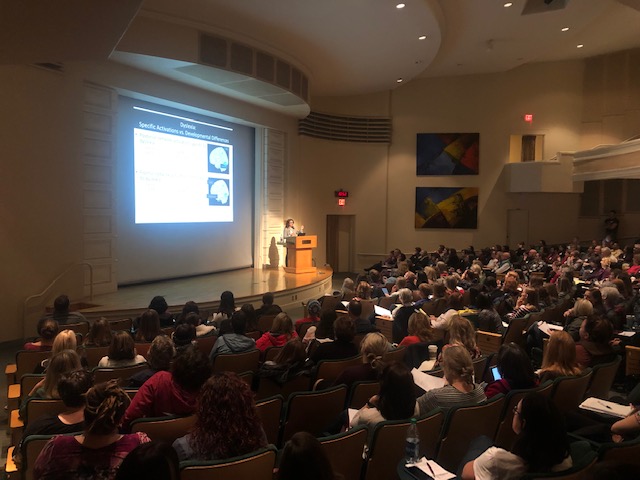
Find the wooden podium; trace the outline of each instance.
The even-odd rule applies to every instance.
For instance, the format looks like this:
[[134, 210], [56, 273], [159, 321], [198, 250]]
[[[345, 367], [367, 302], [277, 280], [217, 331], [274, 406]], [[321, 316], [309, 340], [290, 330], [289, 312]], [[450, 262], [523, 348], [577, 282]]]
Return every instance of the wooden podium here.
[[317, 247], [317, 236], [313, 235], [303, 235], [305, 236], [288, 237], [286, 240], [286, 247], [289, 266], [283, 266], [285, 272], [298, 274], [307, 273], [316, 273], [317, 269], [313, 266], [312, 255], [313, 249]]

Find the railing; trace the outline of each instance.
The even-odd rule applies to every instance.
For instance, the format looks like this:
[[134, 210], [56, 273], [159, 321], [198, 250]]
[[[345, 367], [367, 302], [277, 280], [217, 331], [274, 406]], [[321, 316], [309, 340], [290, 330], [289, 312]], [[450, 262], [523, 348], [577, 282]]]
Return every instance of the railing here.
[[[36, 299], [40, 300], [50, 294], [53, 288], [58, 286], [60, 280], [64, 278], [77, 267], [82, 267], [80, 268], [88, 267], [89, 271], [89, 298], [93, 300], [93, 266], [83, 261], [82, 263], [72, 264], [56, 277], [41, 293], [32, 295], [26, 298], [23, 303], [23, 317], [22, 321], [23, 325], [23, 336], [27, 338], [27, 316], [28, 318], [30, 304]], [[83, 290], [84, 288], [84, 281], [83, 283]], [[37, 303], [40, 305], [41, 301]]]

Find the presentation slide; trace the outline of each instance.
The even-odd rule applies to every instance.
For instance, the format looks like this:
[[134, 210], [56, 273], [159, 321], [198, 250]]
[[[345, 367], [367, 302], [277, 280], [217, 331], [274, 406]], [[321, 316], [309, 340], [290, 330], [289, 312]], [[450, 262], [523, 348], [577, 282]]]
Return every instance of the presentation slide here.
[[244, 268], [252, 265], [255, 161], [255, 128], [216, 119], [214, 111], [208, 116], [121, 96], [119, 100], [117, 195], [118, 227], [118, 281], [121, 285]]
[[234, 132], [231, 128], [161, 111], [134, 106], [134, 112], [138, 114], [137, 126], [134, 130], [135, 208], [135, 223], [182, 223], [205, 222], [233, 222], [233, 155], [234, 147], [228, 136]]

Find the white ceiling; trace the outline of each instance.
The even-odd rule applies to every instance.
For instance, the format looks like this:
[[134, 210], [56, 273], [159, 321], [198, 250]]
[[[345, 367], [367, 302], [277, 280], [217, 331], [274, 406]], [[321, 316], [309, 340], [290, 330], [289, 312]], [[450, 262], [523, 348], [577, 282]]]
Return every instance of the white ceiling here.
[[[275, 54], [297, 65], [308, 75], [312, 96], [361, 94], [397, 88], [398, 77], [407, 82], [415, 78], [458, 75], [506, 71], [526, 63], [584, 58], [640, 46], [640, 0], [551, 0], [548, 7], [543, 0], [513, 0], [513, 6], [504, 9], [505, 0], [404, 0], [405, 9], [396, 9], [394, 0], [129, 0], [115, 8], [110, 0], [58, 0], [52, 9], [38, 0], [0, 0], [0, 64], [112, 59], [119, 61], [130, 53], [118, 52], [118, 43], [131, 24], [135, 25], [137, 19], [152, 18], [223, 35]], [[154, 57], [153, 61], [135, 61], [138, 67], [169, 76], [176, 62]], [[532, 3], [546, 12], [522, 16], [524, 4]], [[552, 9], [566, 2], [566, 9]], [[417, 40], [422, 33], [428, 36], [426, 40]], [[571, 28], [568, 32], [560, 32], [564, 26]]]

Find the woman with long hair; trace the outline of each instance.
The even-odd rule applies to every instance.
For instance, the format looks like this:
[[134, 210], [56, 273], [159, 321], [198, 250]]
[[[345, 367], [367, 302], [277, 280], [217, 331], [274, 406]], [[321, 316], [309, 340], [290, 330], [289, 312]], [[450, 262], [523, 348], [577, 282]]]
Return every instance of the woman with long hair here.
[[152, 342], [155, 337], [161, 333], [159, 313], [152, 309], [148, 309], [140, 316], [137, 331], [136, 329], [135, 338], [135, 342]]
[[527, 314], [539, 311], [539, 297], [538, 292], [535, 288], [525, 287], [517, 300], [514, 311], [509, 313], [505, 316], [508, 322], [514, 319], [525, 317]]
[[512, 342], [502, 345], [498, 351], [497, 362], [497, 368], [502, 378], [491, 383], [485, 387], [485, 393], [488, 399], [500, 393], [507, 394], [510, 390], [534, 388], [539, 383], [530, 359], [522, 347]]
[[131, 366], [146, 362], [146, 360], [143, 356], [136, 354], [135, 344], [130, 334], [125, 331], [118, 331], [113, 336], [111, 344], [107, 356], [103, 357], [98, 363], [98, 367], [116, 368], [118, 367]]
[[85, 426], [83, 434], [75, 436], [61, 436], [55, 437], [47, 443], [36, 460], [34, 468], [34, 478], [53, 479], [73, 479], [98, 478], [102, 480], [114, 480], [118, 468], [128, 453], [140, 444], [151, 441], [143, 432], [125, 435], [118, 433], [125, 412], [130, 402], [129, 396], [117, 384], [117, 379], [91, 387], [86, 395], [86, 405], [84, 413]]
[[398, 420], [407, 419], [418, 414], [418, 406], [416, 402], [415, 386], [411, 372], [403, 363], [393, 362], [385, 367], [382, 374], [379, 394], [371, 397], [367, 404], [356, 413], [350, 423], [351, 427], [364, 424], [371, 425], [387, 420]]
[[304, 344], [299, 338], [295, 338], [285, 344], [274, 359], [265, 361], [260, 367], [258, 372], [258, 376], [261, 380], [267, 378], [281, 385], [299, 373], [304, 372], [309, 373], [311, 366], [306, 364], [306, 360], [307, 356]]
[[494, 333], [503, 333], [504, 329], [500, 315], [497, 312], [489, 294], [480, 291], [476, 298], [476, 306], [478, 310], [478, 329], [481, 330]]
[[364, 337], [360, 344], [360, 352], [362, 356], [362, 364], [346, 368], [338, 377], [333, 385], [345, 384], [349, 389], [356, 381], [378, 380], [385, 366], [383, 359], [384, 353], [388, 351], [391, 346], [385, 336], [379, 332], [371, 332]]
[[283, 346], [290, 340], [293, 338], [298, 338], [292, 321], [288, 314], [281, 312], [274, 318], [272, 326], [269, 332], [265, 332], [256, 342], [256, 346], [259, 350], [264, 351], [269, 347], [274, 346], [278, 347]]
[[176, 440], [173, 444], [180, 460], [220, 460], [250, 453], [267, 445], [267, 440], [255, 408], [254, 396], [249, 386], [234, 373], [228, 372], [214, 373], [202, 387], [196, 406], [196, 422], [190, 433]]
[[220, 303], [217, 312], [213, 315], [212, 321], [216, 326], [219, 325], [222, 320], [226, 318], [231, 318], [232, 314], [236, 310], [234, 294], [230, 291], [223, 291], [220, 296]]
[[85, 347], [105, 347], [110, 345], [112, 340], [112, 333], [110, 323], [105, 317], [101, 317], [92, 324], [89, 332], [84, 340], [83, 345]]
[[581, 372], [576, 360], [576, 345], [570, 334], [564, 331], [553, 331], [550, 336], [548, 345], [545, 350], [541, 369], [538, 373], [541, 384], [548, 380], [555, 380], [555, 378], [562, 376], [572, 376], [579, 375]]
[[456, 314], [451, 319], [449, 325], [449, 340], [447, 344], [443, 346], [442, 350], [434, 366], [441, 365], [443, 352], [452, 345], [459, 345], [464, 347], [468, 352], [472, 360], [479, 358], [482, 354], [476, 342], [476, 335], [472, 323], [466, 318]]
[[467, 404], [477, 404], [487, 399], [481, 386], [475, 383], [473, 377], [474, 371], [471, 358], [467, 349], [461, 345], [452, 345], [443, 351], [442, 358], [442, 365], [444, 372], [444, 377], [447, 383], [444, 387], [433, 389], [428, 391], [417, 399], [421, 415], [425, 414], [438, 407], [446, 409], [455, 406]]
[[563, 418], [555, 405], [546, 397], [539, 393], [531, 393], [523, 398], [515, 408], [512, 425], [513, 430], [517, 435], [517, 439], [511, 451], [498, 447], [490, 447], [486, 450], [480, 456], [464, 465], [461, 476], [463, 480], [483, 479], [492, 480], [510, 480], [519, 478], [527, 472], [558, 472], [568, 469], [573, 465], [569, 451], [569, 444]]
[[421, 310], [415, 310], [413, 314], [409, 317], [408, 326], [408, 335], [400, 342], [399, 346], [407, 346], [412, 344], [425, 342], [428, 343], [433, 341], [436, 337], [435, 331], [432, 327], [430, 318]]

